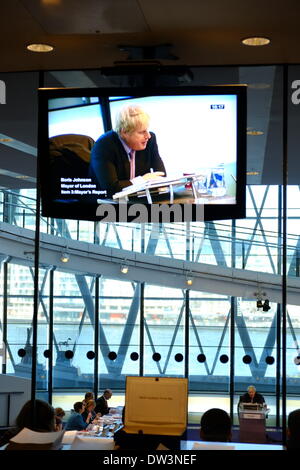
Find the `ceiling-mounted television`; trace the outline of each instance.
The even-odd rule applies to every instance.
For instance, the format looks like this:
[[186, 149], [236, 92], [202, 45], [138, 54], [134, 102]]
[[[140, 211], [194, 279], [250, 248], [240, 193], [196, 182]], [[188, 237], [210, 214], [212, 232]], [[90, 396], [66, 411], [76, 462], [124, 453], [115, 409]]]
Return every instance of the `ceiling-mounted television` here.
[[43, 216], [82, 220], [100, 220], [108, 222], [174, 222], [223, 220], [245, 217], [246, 153], [246, 85], [228, 86], [120, 88], [61, 88], [39, 89], [38, 181], [40, 185]]

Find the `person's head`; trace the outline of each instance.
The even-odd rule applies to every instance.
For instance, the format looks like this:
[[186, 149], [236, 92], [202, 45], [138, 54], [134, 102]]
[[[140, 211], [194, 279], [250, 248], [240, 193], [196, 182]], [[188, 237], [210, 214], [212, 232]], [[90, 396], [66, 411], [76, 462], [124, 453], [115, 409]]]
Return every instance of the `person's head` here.
[[54, 409], [51, 405], [44, 401], [36, 399], [34, 404], [35, 408], [35, 420], [33, 425], [32, 418], [33, 402], [30, 400], [25, 403], [18, 415], [16, 419], [16, 424], [17, 428], [22, 429], [25, 427], [38, 432], [50, 432], [55, 431], [55, 418]]
[[225, 442], [230, 441], [231, 437], [231, 425], [232, 425], [230, 416], [224, 410], [216, 408], [212, 408], [204, 413], [201, 419], [200, 426], [200, 436], [202, 440], [209, 441], [214, 441]]
[[94, 400], [88, 400], [85, 405], [85, 411], [90, 412], [94, 410], [96, 406], [96, 404]]
[[111, 389], [106, 389], [103, 394], [104, 398], [107, 400], [111, 398], [112, 394], [112, 393]]
[[287, 425], [287, 435], [288, 439], [291, 439], [295, 441], [299, 441], [300, 443], [300, 409], [297, 409], [289, 413]]
[[55, 416], [61, 418], [63, 418], [65, 415], [65, 413], [63, 409], [59, 407], [58, 407], [54, 409]]
[[85, 399], [84, 397], [85, 402], [89, 401], [90, 400], [94, 400], [94, 393], [92, 392], [87, 392], [85, 395]]
[[75, 402], [73, 406], [73, 408], [76, 413], [81, 413], [79, 414], [83, 413], [85, 407], [83, 403], [81, 402]]
[[55, 430], [58, 431], [59, 431], [63, 429], [63, 418], [65, 415], [65, 413], [63, 409], [59, 407], [54, 409], [55, 417], [55, 425], [56, 423]]
[[247, 389], [248, 395], [249, 395], [251, 399], [255, 396], [256, 390], [256, 388], [252, 385], [250, 385]]
[[118, 134], [132, 150], [143, 150], [146, 148], [148, 141], [151, 137], [151, 136], [148, 130], [149, 124], [150, 119], [148, 114], [144, 110], [138, 106], [128, 106], [121, 109], [117, 115], [116, 120], [115, 129]]

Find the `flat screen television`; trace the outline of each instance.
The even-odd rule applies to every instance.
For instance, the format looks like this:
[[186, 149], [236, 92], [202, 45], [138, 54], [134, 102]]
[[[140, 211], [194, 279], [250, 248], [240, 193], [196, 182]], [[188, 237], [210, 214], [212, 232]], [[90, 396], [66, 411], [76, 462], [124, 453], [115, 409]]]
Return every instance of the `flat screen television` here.
[[[39, 89], [38, 183], [41, 190], [42, 214], [49, 217], [82, 220], [100, 220], [108, 222], [173, 222], [225, 220], [245, 217], [246, 167], [246, 85], [229, 86], [177, 87], [154, 88], [63, 88]], [[130, 175], [130, 157], [126, 153], [129, 149], [115, 129], [117, 115], [121, 109], [128, 106], [139, 107], [151, 118], [146, 130], [142, 129], [147, 138], [143, 144], [145, 150], [135, 152], [135, 173]], [[163, 167], [157, 168], [151, 159], [154, 151], [159, 157]], [[146, 180], [144, 175], [162, 170], [160, 176]], [[103, 140], [108, 131], [110, 136], [107, 140]], [[113, 184], [107, 182], [109, 177], [113, 178]]]

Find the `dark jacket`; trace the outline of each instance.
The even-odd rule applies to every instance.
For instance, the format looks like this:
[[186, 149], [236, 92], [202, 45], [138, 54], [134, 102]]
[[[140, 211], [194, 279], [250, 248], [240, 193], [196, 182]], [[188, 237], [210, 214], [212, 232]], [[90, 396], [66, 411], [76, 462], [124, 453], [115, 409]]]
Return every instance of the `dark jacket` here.
[[[93, 180], [99, 184], [98, 189], [107, 191], [107, 197], [112, 197], [112, 195], [122, 190], [123, 188], [131, 185], [130, 178], [130, 165], [128, 156], [116, 131], [108, 131], [98, 139], [92, 149], [89, 173]], [[165, 168], [158, 151], [155, 134], [150, 132], [151, 136], [144, 150], [136, 151], [135, 158], [135, 176], [141, 176], [149, 172], [151, 168], [155, 171], [160, 171], [165, 173]]]
[[96, 400], [95, 414], [100, 412], [102, 416], [109, 413], [110, 408], [108, 407], [107, 402], [107, 401], [103, 395], [101, 397]]
[[265, 403], [264, 397], [260, 394], [259, 393], [255, 393], [255, 394], [252, 401], [249, 394], [247, 393], [246, 393], [240, 397], [240, 403], [256, 403], [261, 404]]
[[[86, 409], [81, 415], [84, 421], [85, 423], [86, 421], [89, 413]], [[88, 424], [89, 424], [95, 419], [96, 415], [96, 414], [93, 410], [91, 413], [91, 417]]]
[[119, 447], [117, 450], [124, 451], [134, 451], [151, 452], [156, 450], [160, 444], [169, 449], [173, 451], [178, 451], [180, 448], [180, 441], [182, 436], [157, 435], [143, 434], [135, 434], [127, 433], [123, 428], [114, 433], [114, 437], [115, 445]]

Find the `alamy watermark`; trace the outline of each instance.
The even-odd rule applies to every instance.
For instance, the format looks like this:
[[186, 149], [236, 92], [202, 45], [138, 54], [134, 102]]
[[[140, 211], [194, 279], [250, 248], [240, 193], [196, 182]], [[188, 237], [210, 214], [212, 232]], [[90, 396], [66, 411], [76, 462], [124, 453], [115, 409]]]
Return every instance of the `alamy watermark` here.
[[296, 91], [293, 91], [291, 96], [291, 100], [294, 105], [296, 105], [300, 104], [300, 80], [294, 80], [291, 84], [291, 89]]
[[136, 203], [137, 204], [128, 204], [125, 202], [121, 202], [118, 204], [103, 203], [98, 206], [96, 212], [96, 216], [103, 222], [123, 222], [146, 223], [160, 223], [181, 222], [204, 221], [204, 204], [152, 204], [148, 205]]
[[6, 85], [4, 81], [2, 80], [0, 80], [0, 104], [6, 104]]

